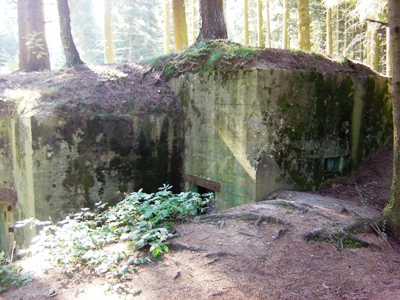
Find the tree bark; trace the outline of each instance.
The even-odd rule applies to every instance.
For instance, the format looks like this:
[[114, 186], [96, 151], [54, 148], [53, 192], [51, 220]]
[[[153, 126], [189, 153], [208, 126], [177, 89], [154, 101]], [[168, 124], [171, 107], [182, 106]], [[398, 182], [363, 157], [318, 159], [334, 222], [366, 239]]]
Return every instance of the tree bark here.
[[173, 0], [173, 11], [174, 31], [175, 51], [177, 52], [182, 50], [188, 47], [188, 42], [187, 27], [185, 7], [185, 1], [183, 0]]
[[227, 39], [227, 33], [225, 21], [224, 16], [222, 0], [200, 0], [200, 11], [202, 23], [199, 35], [197, 39], [197, 42], [204, 40]]
[[299, 20], [299, 47], [301, 51], [309, 52], [311, 50], [310, 35], [310, 26], [309, 5], [309, 0], [299, 0], [298, 2]]
[[60, 33], [61, 39], [63, 46], [66, 59], [66, 66], [71, 67], [84, 64], [79, 55], [72, 37], [71, 28], [70, 11], [68, 3], [68, 0], [57, 0], [59, 14], [60, 22]]
[[400, 2], [397, 0], [389, 0], [389, 15], [390, 37], [391, 51], [393, 67], [392, 84], [392, 95], [393, 117], [394, 132], [393, 143], [393, 174], [390, 199], [388, 204], [383, 211], [382, 216], [387, 223], [388, 233], [400, 241]]

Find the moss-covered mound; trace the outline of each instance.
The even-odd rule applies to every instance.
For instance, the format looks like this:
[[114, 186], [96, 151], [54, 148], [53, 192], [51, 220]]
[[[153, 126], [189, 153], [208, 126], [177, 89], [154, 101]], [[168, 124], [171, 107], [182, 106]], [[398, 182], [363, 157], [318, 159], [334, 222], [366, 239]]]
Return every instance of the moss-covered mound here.
[[155, 71], [162, 71], [162, 76], [167, 80], [185, 73], [198, 73], [216, 71], [228, 72], [237, 69], [245, 68], [274, 69], [313, 71], [320, 73], [332, 73], [337, 72], [358, 73], [363, 77], [376, 74], [364, 65], [358, 64], [346, 59], [342, 61], [336, 61], [324, 56], [315, 54], [309, 54], [302, 52], [282, 49], [260, 48], [246, 46], [226, 40], [214, 40], [212, 41], [207, 41], [196, 44], [181, 52], [162, 56], [143, 62]]

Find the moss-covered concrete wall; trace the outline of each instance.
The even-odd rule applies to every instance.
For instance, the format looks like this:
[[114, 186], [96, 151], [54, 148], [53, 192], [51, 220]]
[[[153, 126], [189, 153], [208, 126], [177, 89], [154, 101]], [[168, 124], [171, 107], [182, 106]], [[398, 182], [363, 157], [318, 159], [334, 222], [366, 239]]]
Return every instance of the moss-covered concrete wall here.
[[[391, 135], [391, 108], [388, 95], [388, 79], [377, 76], [356, 74], [350, 71], [322, 74], [316, 71], [269, 69], [241, 69], [183, 75], [171, 81], [171, 86], [180, 99], [184, 113], [146, 114], [127, 114], [85, 117], [65, 114], [56, 117], [52, 114], [33, 111], [28, 115], [22, 110], [0, 119], [0, 189], [15, 190], [17, 197], [13, 203], [14, 217], [18, 220], [34, 217], [43, 220], [50, 218], [56, 221], [82, 207], [90, 207], [100, 201], [113, 204], [123, 198], [125, 193], [142, 188], [147, 192], [153, 192], [164, 183], [172, 184], [176, 192], [180, 191], [185, 179], [185, 189], [196, 188], [200, 191], [215, 190], [217, 208], [222, 209], [245, 203], [264, 199], [267, 194], [279, 188], [316, 189], [330, 181], [354, 174], [364, 160], [375, 153]], [[16, 232], [17, 241], [28, 241], [31, 232], [27, 229]], [[4, 229], [0, 234], [0, 242], [7, 239]], [[0, 198], [0, 205], [9, 204]], [[0, 225], [8, 221], [3, 218]]]
[[[183, 137], [180, 116], [174, 117], [167, 115], [146, 115], [80, 118], [81, 117], [60, 118], [48, 116], [32, 115], [34, 116], [16, 116], [7, 119], [7, 125], [2, 126], [0, 152], [2, 156], [0, 166], [1, 170], [0, 179], [5, 188], [14, 188], [18, 196], [15, 206], [18, 220], [34, 217], [38, 219], [58, 221], [69, 213], [78, 211], [82, 207], [91, 207], [96, 203], [101, 201], [113, 204], [124, 198], [124, 194], [142, 188], [147, 192], [154, 192], [164, 183], [173, 185], [176, 192], [181, 190], [182, 177], [181, 179]], [[29, 241], [30, 232], [18, 229], [16, 238], [20, 243]]]
[[322, 74], [315, 71], [302, 71], [267, 69], [249, 69], [237, 71], [191, 74], [185, 75], [171, 82], [173, 87], [179, 95], [186, 113], [186, 126], [185, 136], [186, 146], [184, 170], [186, 177], [191, 179], [185, 184], [188, 189], [195, 185], [216, 186], [216, 207], [222, 209], [252, 201], [261, 200], [269, 193], [280, 188], [294, 188], [304, 190], [320, 189], [328, 180], [336, 180], [342, 176], [352, 174], [366, 158], [376, 152], [391, 135], [391, 109], [388, 94], [388, 80], [379, 76], [359, 77], [353, 73], [342, 73]]
[[145, 191], [150, 192], [154, 191], [164, 183], [169, 183], [179, 190], [181, 182], [180, 169], [181, 148], [176, 146], [181, 144], [181, 128], [179, 119], [166, 116], [140, 115], [141, 116], [96, 117], [84, 120], [77, 118], [66, 119], [31, 117], [32, 128], [33, 170], [35, 177], [35, 199], [42, 199], [35, 204], [37, 218], [45, 218], [49, 215], [57, 219], [81, 207], [90, 207], [98, 201], [116, 203], [124, 197], [124, 193], [128, 193], [141, 188]]

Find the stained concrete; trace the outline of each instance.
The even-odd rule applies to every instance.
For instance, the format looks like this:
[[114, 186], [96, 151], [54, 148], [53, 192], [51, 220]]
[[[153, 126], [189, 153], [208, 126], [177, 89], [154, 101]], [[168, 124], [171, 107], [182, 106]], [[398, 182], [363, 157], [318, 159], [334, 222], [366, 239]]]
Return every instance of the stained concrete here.
[[[183, 114], [172, 115], [167, 113], [153, 114], [70, 116], [55, 116], [38, 112], [27, 114], [22, 110], [2, 118], [0, 122], [0, 188], [16, 190], [17, 200], [12, 204], [15, 221], [32, 217], [44, 220], [50, 219], [57, 221], [82, 207], [92, 207], [99, 201], [117, 203], [128, 193], [143, 188], [145, 192], [153, 192], [164, 183], [173, 184], [175, 191], [192, 189], [215, 192], [215, 208], [223, 209], [250, 202], [262, 200], [271, 192], [281, 188], [304, 190], [318, 189], [331, 182], [336, 182], [355, 174], [362, 163], [379, 149], [391, 135], [391, 109], [388, 93], [388, 79], [374, 75], [361, 77], [354, 73], [338, 73], [322, 74], [315, 71], [272, 69], [241, 69], [183, 75], [169, 82], [182, 104]], [[32, 232], [26, 229], [17, 232], [15, 237], [21, 247], [28, 242]]]
[[[179, 79], [173, 79], [172, 84], [175, 91], [180, 97], [186, 113], [185, 150], [184, 173], [192, 179], [185, 184], [186, 189], [192, 189], [202, 185], [203, 179], [220, 184], [220, 191], [215, 191], [217, 209], [223, 209], [245, 203], [262, 200], [271, 192], [283, 188], [292, 188], [300, 190], [308, 190], [317, 189], [330, 182], [340, 181], [345, 175], [350, 176], [356, 172], [362, 162], [384, 144], [391, 135], [391, 109], [388, 93], [388, 79], [377, 76], [358, 77], [357, 74], [345, 73], [321, 74], [314, 71], [302, 71], [267, 69], [246, 69], [237, 71], [182, 75]], [[199, 181], [192, 180], [197, 177]], [[208, 185], [203, 187], [210, 189]]]

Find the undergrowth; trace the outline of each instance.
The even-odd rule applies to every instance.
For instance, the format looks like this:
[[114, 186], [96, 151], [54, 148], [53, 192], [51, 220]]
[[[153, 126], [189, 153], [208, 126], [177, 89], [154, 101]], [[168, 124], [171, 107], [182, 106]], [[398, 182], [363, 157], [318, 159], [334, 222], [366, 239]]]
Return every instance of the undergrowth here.
[[5, 257], [5, 253], [0, 251], [0, 293], [4, 291], [9, 287], [19, 287], [24, 285], [31, 280], [31, 278], [28, 273], [22, 273], [19, 265], [15, 263], [8, 261]]
[[204, 73], [214, 71], [228, 71], [233, 70], [238, 67], [241, 67], [247, 63], [261, 51], [258, 49], [241, 45], [227, 40], [214, 40], [201, 42], [192, 46], [177, 54], [164, 55], [141, 62], [156, 71], [162, 71], [162, 73], [166, 79], [174, 76], [178, 76], [183, 73], [187, 72], [196, 73]]
[[38, 252], [48, 249], [52, 261], [67, 267], [67, 274], [72, 275], [77, 270], [85, 266], [92, 268], [99, 274], [108, 274], [119, 277], [126, 276], [131, 271], [136, 271], [134, 265], [146, 264], [152, 260], [160, 258], [163, 254], [168, 252], [167, 240], [178, 235], [171, 232], [172, 225], [205, 212], [209, 202], [213, 200], [211, 194], [201, 195], [197, 193], [190, 192], [174, 194], [170, 191], [171, 186], [165, 184], [158, 192], [149, 194], [145, 193], [141, 190], [131, 194], [116, 205], [107, 208], [105, 203], [97, 203], [95, 211], [84, 208], [78, 213], [67, 217], [56, 224], [31, 219], [19, 222], [18, 226], [24, 226], [28, 224], [44, 226], [27, 251]]

